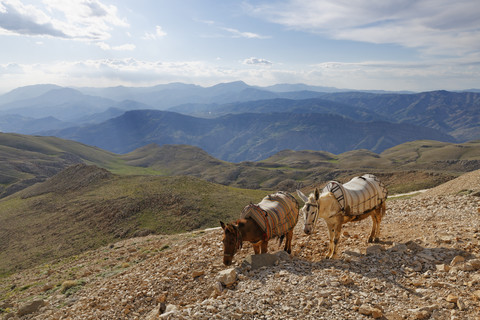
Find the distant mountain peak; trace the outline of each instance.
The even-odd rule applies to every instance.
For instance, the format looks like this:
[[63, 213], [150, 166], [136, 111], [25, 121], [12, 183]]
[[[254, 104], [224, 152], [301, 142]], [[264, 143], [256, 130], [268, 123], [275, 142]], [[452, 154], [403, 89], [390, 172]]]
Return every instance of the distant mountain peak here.
[[36, 85], [30, 85], [14, 89], [0, 96], [0, 105], [5, 104], [16, 101], [29, 99], [37, 97], [42, 95], [46, 93], [51, 90], [65, 88], [54, 84], [38, 84]]
[[243, 81], [233, 81], [235, 82], [231, 82], [221, 83], [217, 84], [209, 88], [224, 88], [226, 87], [240, 89], [244, 89], [250, 86]]

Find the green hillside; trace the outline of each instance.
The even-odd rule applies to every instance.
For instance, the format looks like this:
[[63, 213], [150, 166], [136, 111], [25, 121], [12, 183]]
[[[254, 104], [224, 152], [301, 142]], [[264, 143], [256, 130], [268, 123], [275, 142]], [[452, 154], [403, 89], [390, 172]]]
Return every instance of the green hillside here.
[[155, 170], [134, 166], [127, 165], [118, 155], [101, 149], [73, 141], [61, 139], [54, 137], [33, 136], [7, 133], [0, 133], [0, 198], [7, 196], [35, 183], [43, 181], [71, 165], [79, 163], [94, 164], [100, 167], [105, 168], [115, 173], [129, 173], [131, 174], [156, 173]]
[[[93, 164], [119, 175], [159, 175], [163, 176], [186, 175], [197, 177], [207, 181], [239, 188], [293, 191], [297, 188], [313, 185], [319, 185], [333, 179], [345, 181], [355, 175], [371, 172], [388, 177], [390, 192], [403, 192], [436, 185], [466, 172], [480, 168], [480, 140], [457, 144], [426, 140], [408, 142], [386, 150], [379, 154], [363, 149], [349, 151], [338, 155], [322, 151], [305, 150], [301, 151], [283, 150], [264, 160], [256, 162], [231, 163], [216, 159], [200, 148], [186, 145], [162, 145], [150, 144], [123, 155], [116, 154], [76, 142], [52, 137], [42, 137], [0, 133], [0, 198], [7, 196], [36, 183], [41, 182], [71, 165], [80, 163]], [[411, 171], [418, 172], [418, 175], [410, 175]], [[406, 176], [411, 179], [405, 184]]]
[[53, 259], [72, 255], [129, 237], [146, 235], [151, 233], [162, 234], [176, 233], [217, 226], [219, 220], [230, 220], [238, 217], [244, 206], [251, 202], [258, 202], [267, 192], [261, 191], [237, 189], [208, 182], [192, 177], [182, 176], [172, 177], [116, 175], [95, 166], [75, 165], [62, 172], [43, 183], [30, 187], [0, 201], [0, 274], [6, 273]]

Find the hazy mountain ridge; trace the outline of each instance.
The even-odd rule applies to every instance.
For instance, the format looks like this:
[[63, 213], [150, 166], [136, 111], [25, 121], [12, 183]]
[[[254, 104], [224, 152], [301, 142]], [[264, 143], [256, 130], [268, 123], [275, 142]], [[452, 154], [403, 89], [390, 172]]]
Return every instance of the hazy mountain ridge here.
[[381, 115], [364, 107], [353, 107], [350, 105], [319, 98], [297, 99], [276, 98], [272, 99], [243, 102], [238, 102], [226, 104], [189, 104], [176, 106], [168, 109], [171, 111], [199, 117], [206, 117], [210, 118], [230, 114], [253, 113], [312, 113], [335, 114], [348, 117], [357, 120], [365, 121], [382, 120], [386, 121], [387, 117]]
[[13, 133], [13, 132], [25, 134], [34, 134], [38, 132], [46, 131], [54, 129], [62, 129], [70, 127], [75, 126], [75, 123], [67, 122], [59, 120], [52, 116], [50, 116], [43, 118], [35, 118], [27, 117], [15, 114], [8, 114], [0, 117], [0, 132], [6, 132]]
[[24, 100], [37, 97], [48, 92], [49, 91], [57, 89], [61, 89], [62, 87], [57, 85], [51, 84], [39, 84], [37, 85], [33, 85], [21, 87], [15, 89], [0, 96], [0, 105], [1, 105], [17, 101]]
[[[303, 148], [341, 153], [348, 148], [366, 148], [377, 152], [409, 140], [432, 139], [463, 142], [480, 138], [480, 94], [472, 92], [457, 92], [437, 91], [412, 94], [399, 93], [335, 92], [331, 88], [311, 87], [304, 85], [280, 85], [269, 88], [254, 87], [239, 81], [207, 87], [178, 83], [139, 88], [126, 87], [104, 88], [61, 88], [51, 85], [31, 86], [17, 89], [0, 97], [0, 114], [10, 118], [0, 122], [0, 131], [34, 134], [60, 134], [64, 137], [95, 145], [114, 152], [125, 153], [152, 142], [160, 144], [192, 144], [200, 147], [218, 158], [230, 161], [259, 160], [285, 148], [297, 150]], [[183, 118], [192, 128], [186, 128], [177, 117], [171, 116], [172, 124], [160, 125], [142, 116], [146, 125], [132, 119], [113, 120], [117, 117], [128, 118], [132, 114], [122, 115], [123, 111], [146, 109], [166, 109], [194, 116], [213, 118], [223, 116], [216, 121], [207, 122], [213, 129], [209, 132], [205, 131], [205, 121]], [[328, 136], [317, 126], [332, 127], [326, 122], [332, 114], [350, 118], [356, 122], [333, 120], [336, 124], [345, 127], [345, 132], [336, 131]], [[266, 119], [263, 125], [252, 119], [252, 113], [263, 113], [256, 118], [277, 117], [264, 115], [281, 112], [289, 119], [276, 119], [278, 126]], [[314, 114], [307, 116], [318, 120], [317, 124], [293, 123], [301, 118], [298, 114]], [[368, 128], [367, 121], [381, 121], [373, 125], [384, 131], [383, 137]], [[391, 128], [402, 132], [396, 137], [382, 129], [387, 126], [383, 121], [392, 122]], [[229, 132], [223, 123], [228, 120], [232, 128], [243, 126], [242, 130]], [[105, 137], [94, 138], [92, 132], [106, 133]], [[114, 141], [112, 134], [119, 132], [120, 137]], [[420, 129], [424, 127], [440, 131], [443, 135], [430, 130]], [[234, 113], [239, 117], [227, 118], [229, 113]], [[314, 143], [313, 139], [323, 139], [322, 143]], [[134, 130], [128, 136], [123, 130]], [[21, 96], [27, 99], [10, 101]], [[125, 126], [112, 123], [124, 121]], [[92, 128], [91, 124], [98, 124], [99, 128]], [[306, 130], [310, 130], [312, 137], [308, 137]], [[345, 149], [339, 149], [337, 145], [344, 145]], [[352, 135], [353, 126], [358, 130]], [[224, 146], [224, 150], [218, 150], [219, 146]], [[357, 122], [365, 122], [361, 127]], [[235, 119], [241, 123], [234, 124]]]
[[405, 123], [410, 123], [431, 128], [437, 129], [450, 134], [460, 141], [466, 141], [480, 138], [480, 93], [476, 92], [450, 92], [442, 90], [437, 91], [398, 95], [399, 94], [385, 94], [379, 95], [368, 93], [336, 93], [323, 96], [324, 99], [345, 103], [354, 106], [366, 108], [386, 117], [389, 121]]
[[74, 89], [68, 88], [52, 89], [39, 96], [27, 99], [20, 100], [0, 105], [0, 109], [3, 114], [16, 114], [24, 116], [42, 118], [50, 115], [64, 121], [70, 121], [87, 114], [102, 112], [115, 103], [111, 100], [94, 96], [85, 95]]
[[74, 140], [117, 153], [126, 153], [150, 143], [165, 144], [185, 144], [198, 146], [219, 159], [233, 162], [261, 160], [283, 149], [301, 150], [308, 149], [340, 153], [354, 149], [368, 149], [379, 152], [404, 142], [425, 139], [454, 142], [453, 138], [436, 130], [405, 124], [395, 124], [384, 122], [360, 122], [337, 115], [327, 114], [281, 113], [261, 114], [247, 113], [228, 115], [211, 119], [197, 118], [170, 112], [150, 110], [137, 110], [127, 112], [121, 116], [99, 124], [50, 132], [46, 134]]

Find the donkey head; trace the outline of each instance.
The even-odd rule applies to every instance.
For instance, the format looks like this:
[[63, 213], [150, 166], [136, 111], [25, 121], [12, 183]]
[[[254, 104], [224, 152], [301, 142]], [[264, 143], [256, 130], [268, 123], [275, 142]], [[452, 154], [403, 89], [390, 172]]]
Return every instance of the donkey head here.
[[320, 193], [317, 187], [315, 191], [309, 195], [309, 197], [305, 196], [300, 190], [297, 190], [297, 193], [304, 203], [305, 203], [303, 207], [300, 212], [303, 214], [304, 220], [304, 232], [309, 235], [313, 230], [316, 221], [318, 216], [319, 208], [319, 203]]
[[229, 224], [224, 224], [221, 220], [220, 222], [221, 226], [224, 231], [223, 241], [224, 251], [223, 263], [228, 266], [232, 263], [233, 257], [236, 252], [242, 247], [242, 236], [240, 231], [237, 225], [228, 223]]

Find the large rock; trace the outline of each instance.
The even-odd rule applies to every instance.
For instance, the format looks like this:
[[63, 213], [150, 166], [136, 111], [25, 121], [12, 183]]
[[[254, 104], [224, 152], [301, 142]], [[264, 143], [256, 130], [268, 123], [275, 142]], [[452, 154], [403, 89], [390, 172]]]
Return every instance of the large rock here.
[[34, 313], [40, 309], [42, 307], [46, 305], [46, 301], [45, 301], [41, 299], [39, 300], [35, 300], [27, 303], [20, 306], [18, 311], [17, 314], [20, 317], [25, 315]]
[[480, 270], [480, 259], [472, 259], [467, 262], [468, 266], [469, 266], [474, 270]]
[[229, 269], [228, 269], [220, 271], [218, 276], [217, 279], [219, 281], [224, 285], [228, 287], [229, 286], [233, 285], [235, 283], [237, 276], [235, 269], [231, 268]]
[[381, 254], [383, 252], [384, 248], [380, 245], [371, 245], [373, 246], [369, 246], [366, 250], [366, 255], [374, 255]]
[[278, 256], [273, 254], [265, 253], [266, 254], [250, 255], [248, 256], [244, 259], [243, 264], [245, 266], [250, 266], [251, 270], [258, 269], [265, 266], [273, 266], [279, 260]]

